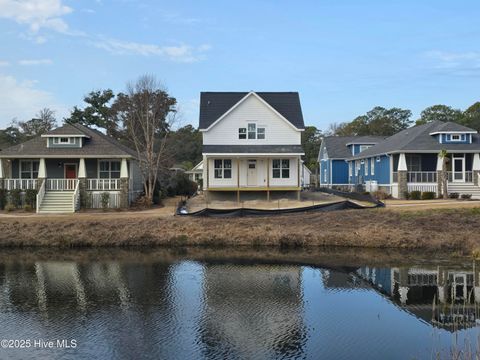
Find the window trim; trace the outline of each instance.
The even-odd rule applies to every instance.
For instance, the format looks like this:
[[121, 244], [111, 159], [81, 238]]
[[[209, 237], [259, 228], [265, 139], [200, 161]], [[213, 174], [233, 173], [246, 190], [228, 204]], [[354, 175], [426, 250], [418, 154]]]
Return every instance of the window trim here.
[[[272, 159], [272, 179], [290, 179], [290, 167], [291, 169], [290, 159], [282, 158], [275, 158], [277, 159]], [[288, 169], [288, 176], [283, 176], [283, 172]], [[288, 167], [284, 167], [283, 161], [288, 161]], [[274, 167], [275, 161], [279, 161], [279, 165], [278, 167]], [[279, 176], [275, 176], [275, 170], [279, 170]]]
[[[256, 123], [248, 123], [247, 126], [247, 139], [250, 140], [256, 140], [257, 138], [257, 128]], [[254, 129], [252, 130], [250, 130], [250, 126], [253, 125]], [[250, 134], [253, 134], [254, 137], [252, 138], [250, 138]]]
[[[75, 144], [75, 139], [71, 137], [65, 136], [61, 136], [57, 137], [54, 137], [53, 140], [53, 144], [56, 145], [70, 145]], [[66, 142], [61, 141], [61, 139], [68, 139], [68, 141]]]
[[[239, 128], [238, 131], [238, 139], [241, 140], [246, 140], [247, 138], [247, 128]], [[240, 130], [244, 130], [244, 132], [243, 132]], [[245, 137], [240, 137], [243, 135]]]
[[367, 158], [364, 162], [364, 175], [367, 176], [368, 176], [369, 173], [368, 168], [368, 164], [369, 162]]
[[[120, 179], [121, 176], [121, 160], [113, 159], [98, 159], [97, 164], [97, 178], [99, 179]], [[103, 162], [108, 162], [109, 164], [109, 169], [108, 171], [109, 177], [104, 177], [102, 178], [100, 175], [101, 171], [102, 173], [108, 172], [104, 170], [102, 171], [100, 169], [100, 164]], [[115, 162], [120, 164], [120, 167], [118, 171], [113, 171], [114, 173], [118, 172], [119, 174], [118, 178], [117, 177], [113, 177], [111, 176], [112, 170], [111, 163], [114, 162]]]
[[[232, 179], [233, 163], [232, 159], [227, 158], [223, 158], [219, 159], [214, 157], [213, 162], [213, 175], [214, 179]], [[216, 167], [216, 161], [221, 161], [221, 167]], [[225, 174], [225, 170], [230, 171], [230, 176], [226, 177]], [[230, 167], [225, 167], [225, 162], [227, 161], [231, 162], [230, 163]], [[217, 176], [217, 170], [220, 170], [220, 175], [222, 176]]]
[[375, 158], [372, 157], [370, 163], [370, 172], [371, 176], [374, 176], [375, 174]]
[[[19, 178], [22, 179], [36, 179], [38, 178], [39, 162], [40, 161], [35, 160], [21, 159], [19, 165]], [[22, 175], [23, 173], [27, 173], [27, 171], [22, 171], [22, 164], [25, 163], [29, 163], [31, 164], [29, 172], [31, 177], [27, 178], [23, 177]], [[33, 163], [37, 163], [37, 171], [33, 171]], [[34, 175], [36, 172], [37, 176], [35, 178]]]
[[[453, 142], [457, 142], [466, 141], [461, 138], [463, 138], [463, 134], [450, 134], [450, 138], [449, 140]], [[454, 137], [459, 137], [456, 139], [454, 139]]]

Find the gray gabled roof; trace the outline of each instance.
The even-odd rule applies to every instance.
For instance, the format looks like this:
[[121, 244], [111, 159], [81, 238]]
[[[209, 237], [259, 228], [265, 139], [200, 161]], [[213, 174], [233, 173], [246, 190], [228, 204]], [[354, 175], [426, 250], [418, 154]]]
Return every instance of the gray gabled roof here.
[[352, 155], [351, 149], [346, 144], [369, 144], [373, 145], [378, 143], [384, 140], [386, 138], [383, 136], [330, 136], [324, 138], [322, 142], [321, 148], [326, 147], [327, 154], [330, 159], [346, 159], [351, 157]]
[[[211, 125], [248, 94], [250, 92], [202, 92], [200, 96], [200, 108], [199, 129], [206, 129]], [[294, 126], [298, 129], [304, 129], [304, 121], [298, 92], [255, 92], [259, 96], [271, 106]]]
[[304, 154], [304, 152], [301, 145], [251, 145], [247, 146], [243, 145], [203, 145], [202, 153], [228, 153], [235, 154], [233, 153], [258, 154], [269, 153], [300, 154]]
[[119, 157], [133, 158], [137, 156], [135, 151], [122, 144], [117, 140], [98, 131], [79, 124], [65, 124], [55, 133], [49, 132], [49, 134], [68, 135], [85, 135], [84, 145], [80, 148], [67, 148], [47, 147], [47, 139], [39, 136], [23, 143], [15, 145], [0, 151], [0, 158], [21, 158], [62, 157]]
[[62, 126], [54, 129], [50, 131], [43, 135], [41, 136], [53, 136], [57, 135], [62, 136], [60, 135], [81, 136], [87, 136], [81, 129], [77, 127], [72, 124], [67, 123]]
[[480, 151], [480, 138], [478, 134], [472, 134], [472, 144], [461, 144], [449, 143], [451, 144], [440, 143], [436, 137], [429, 134], [438, 132], [453, 131], [475, 132], [475, 130], [455, 123], [438, 121], [434, 121], [429, 123], [412, 127], [401, 131], [387, 138], [378, 144], [364, 151], [351, 159], [357, 159], [392, 153], [405, 152], [425, 152], [427, 151], [438, 152], [444, 149], [448, 151]]

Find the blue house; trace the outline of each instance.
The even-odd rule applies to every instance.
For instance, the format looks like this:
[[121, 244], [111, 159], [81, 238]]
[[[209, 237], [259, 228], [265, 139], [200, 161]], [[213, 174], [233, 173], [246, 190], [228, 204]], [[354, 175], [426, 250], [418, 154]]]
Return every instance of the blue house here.
[[318, 158], [319, 166], [319, 182], [321, 187], [350, 188], [349, 173], [347, 159], [357, 155], [378, 143], [384, 140], [384, 137], [372, 136], [330, 136], [323, 138], [321, 145]]
[[[429, 192], [435, 192], [439, 197], [443, 192], [441, 181], [443, 172], [447, 172], [448, 178], [447, 193], [471, 194], [473, 198], [480, 198], [479, 176], [480, 172], [480, 137], [476, 130], [451, 122], [434, 121], [429, 123], [408, 128], [349, 158], [347, 169], [348, 183], [351, 189], [360, 187], [370, 191], [377, 189], [384, 190], [395, 198], [405, 198], [407, 193], [414, 191]], [[446, 168], [443, 168], [443, 160], [440, 156], [441, 150], [446, 150], [448, 154]]]

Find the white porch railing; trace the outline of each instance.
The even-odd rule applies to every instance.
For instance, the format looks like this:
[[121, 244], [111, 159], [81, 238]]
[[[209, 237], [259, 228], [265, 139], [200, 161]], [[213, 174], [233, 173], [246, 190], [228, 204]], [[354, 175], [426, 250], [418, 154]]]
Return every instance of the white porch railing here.
[[44, 181], [38, 191], [38, 192], [36, 196], [36, 212], [38, 213], [42, 202], [45, 194], [45, 181]]
[[75, 190], [78, 183], [78, 179], [46, 179], [46, 190], [49, 191], [73, 191]]
[[73, 197], [73, 212], [74, 212], [80, 208], [80, 204], [79, 187], [79, 181], [77, 181], [76, 184]]
[[436, 183], [437, 181], [437, 175], [436, 171], [417, 171], [415, 172], [408, 172], [407, 175], [407, 182], [412, 183]]
[[113, 190], [120, 190], [120, 179], [87, 179], [87, 190], [96, 191], [100, 191], [104, 190], [108, 191]]
[[[463, 176], [463, 182], [468, 182], [470, 183], [473, 182], [473, 171], [465, 171], [463, 175], [462, 172], [455, 172], [456, 177], [455, 181], [457, 181], [462, 182], [462, 179], [461, 179]], [[453, 182], [453, 174], [450, 170], [448, 173], [448, 180], [449, 182]]]
[[20, 179], [6, 178], [8, 179], [4, 179], [4, 186], [3, 184], [4, 189], [9, 190], [21, 189], [20, 190], [36, 189], [37, 185], [37, 179]]
[[437, 192], [437, 184], [435, 183], [409, 183], [407, 184], [408, 192], [416, 191], [425, 192]]

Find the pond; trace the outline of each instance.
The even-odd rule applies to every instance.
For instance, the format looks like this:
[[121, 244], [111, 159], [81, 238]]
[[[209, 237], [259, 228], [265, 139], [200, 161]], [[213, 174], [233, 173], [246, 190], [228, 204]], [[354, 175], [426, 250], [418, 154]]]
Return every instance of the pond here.
[[474, 352], [478, 344], [480, 288], [478, 264], [468, 259], [387, 251], [371, 251], [328, 249], [302, 251], [207, 249], [96, 250], [43, 251], [23, 249], [4, 251], [0, 254], [0, 359], [94, 359], [226, 359], [401, 359], [448, 358], [461, 351]]

